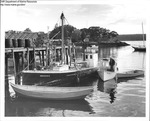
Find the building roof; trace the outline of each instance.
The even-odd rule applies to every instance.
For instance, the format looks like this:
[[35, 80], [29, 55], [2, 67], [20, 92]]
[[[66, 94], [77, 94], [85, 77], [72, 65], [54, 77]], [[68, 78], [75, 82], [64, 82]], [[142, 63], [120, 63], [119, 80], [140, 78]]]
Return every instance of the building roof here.
[[33, 32], [35, 33], [31, 32], [14, 32], [8, 31], [10, 32], [5, 32], [5, 39], [36, 39], [38, 37], [38, 33]]

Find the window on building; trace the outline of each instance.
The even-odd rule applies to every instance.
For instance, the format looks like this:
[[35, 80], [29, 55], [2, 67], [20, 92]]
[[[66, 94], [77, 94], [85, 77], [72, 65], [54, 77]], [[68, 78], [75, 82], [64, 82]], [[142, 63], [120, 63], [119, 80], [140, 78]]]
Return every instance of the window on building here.
[[88, 59], [88, 55], [85, 55], [86, 59]]
[[90, 59], [92, 59], [92, 55], [90, 55]]

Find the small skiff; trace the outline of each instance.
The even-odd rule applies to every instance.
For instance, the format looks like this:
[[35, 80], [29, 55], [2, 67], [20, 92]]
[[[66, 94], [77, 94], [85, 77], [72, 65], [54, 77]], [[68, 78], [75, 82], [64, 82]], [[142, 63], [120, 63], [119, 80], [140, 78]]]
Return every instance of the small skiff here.
[[142, 70], [131, 70], [133, 71], [129, 71], [122, 73], [117, 73], [117, 77], [120, 78], [132, 78], [140, 76], [143, 76], [144, 75], [144, 71]]
[[83, 99], [93, 91], [93, 86], [76, 87], [52, 87], [40, 86], [22, 85], [18, 85], [10, 83], [10, 84], [15, 92], [19, 95], [22, 96], [36, 98], [46, 99], [55, 100], [62, 100], [79, 99]]
[[[112, 79], [116, 79], [117, 73], [117, 68], [116, 63], [114, 59], [110, 58], [111, 59], [102, 59], [100, 64], [101, 64], [98, 70], [98, 74], [100, 78], [104, 81], [106, 81]], [[113, 64], [111, 64], [112, 62], [110, 61], [113, 61]]]

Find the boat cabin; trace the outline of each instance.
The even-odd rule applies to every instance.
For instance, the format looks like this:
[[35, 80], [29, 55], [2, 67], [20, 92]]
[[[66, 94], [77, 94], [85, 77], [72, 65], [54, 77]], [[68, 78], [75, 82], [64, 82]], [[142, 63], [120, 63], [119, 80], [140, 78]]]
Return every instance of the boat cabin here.
[[88, 66], [91, 67], [97, 67], [98, 63], [98, 53], [92, 53], [94, 52], [90, 53], [92, 52], [86, 52], [85, 55], [85, 61], [87, 61]]

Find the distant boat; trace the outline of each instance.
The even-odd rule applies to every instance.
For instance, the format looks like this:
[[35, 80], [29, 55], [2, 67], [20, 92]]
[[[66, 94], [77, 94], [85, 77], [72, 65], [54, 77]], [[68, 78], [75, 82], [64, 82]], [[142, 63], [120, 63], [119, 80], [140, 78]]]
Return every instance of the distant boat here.
[[137, 51], [146, 52], [146, 48], [145, 45], [140, 45], [138, 46], [133, 46], [134, 50]]
[[111, 59], [103, 59], [101, 62], [100, 68], [98, 70], [99, 77], [104, 81], [106, 81], [112, 79], [116, 79], [117, 77], [117, 72], [116, 61], [115, 63], [114, 59], [110, 58]]
[[144, 35], [143, 22], [142, 25], [142, 30], [143, 40], [143, 44], [138, 46], [132, 46], [136, 52], [137, 51], [146, 52], [146, 47], [144, 43], [145, 39], [144, 41]]
[[117, 73], [118, 80], [120, 78], [132, 78], [140, 76], [143, 76], [144, 75], [144, 71], [142, 70], [131, 70], [133, 71], [129, 71], [122, 73]]
[[14, 90], [18, 95], [19, 96], [23, 96], [33, 98], [47, 99], [54, 100], [64, 100], [79, 99], [83, 99], [93, 91], [93, 86], [74, 87], [55, 87], [41, 86], [37, 86], [33, 85], [35, 86], [25, 85], [18, 85], [10, 83], [10, 84]]

